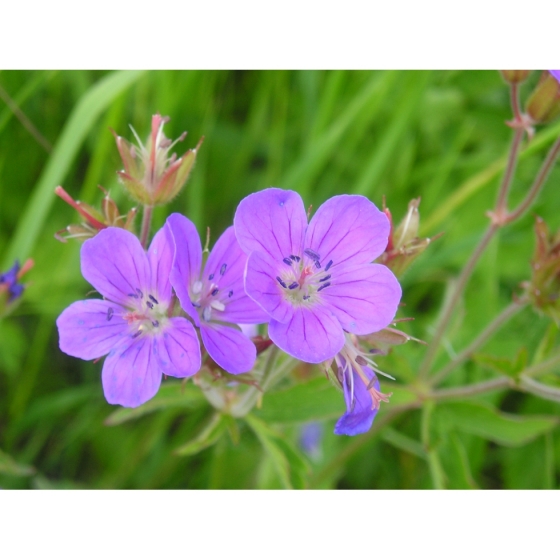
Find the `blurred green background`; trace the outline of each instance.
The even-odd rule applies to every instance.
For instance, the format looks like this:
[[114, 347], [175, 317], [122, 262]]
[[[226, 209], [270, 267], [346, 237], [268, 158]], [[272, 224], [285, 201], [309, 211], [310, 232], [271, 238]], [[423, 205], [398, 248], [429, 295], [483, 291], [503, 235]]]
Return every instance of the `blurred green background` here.
[[[237, 203], [247, 194], [271, 185], [296, 190], [315, 208], [333, 194], [362, 193], [380, 207], [384, 196], [396, 222], [404, 215], [410, 199], [420, 196], [421, 232], [428, 237], [444, 231], [402, 278], [404, 306], [398, 316], [416, 318], [402, 330], [429, 342], [443, 297], [481, 236], [487, 222], [484, 212], [493, 206], [512, 132], [504, 123], [511, 118], [508, 89], [497, 71], [161, 71], [137, 72], [71, 71], [2, 71], [0, 81], [0, 271], [6, 271], [15, 260], [35, 259], [21, 305], [0, 323], [0, 488], [278, 488], [286, 485], [274, 463], [278, 460], [241, 420], [213, 445], [192, 456], [177, 456], [173, 451], [198, 435], [213, 410], [190, 383], [184, 394], [171, 381], [154, 411], [124, 422], [105, 421], [116, 409], [104, 401], [100, 379], [101, 366], [61, 354], [54, 320], [69, 303], [83, 298], [90, 288], [79, 273], [79, 242], [59, 243], [52, 234], [80, 218], [52, 192], [59, 183], [75, 198], [98, 206], [102, 196], [96, 185], [107, 187], [123, 213], [133, 205], [115, 178], [121, 164], [110, 128], [131, 140], [130, 123], [145, 140], [153, 113], [171, 116], [164, 132], [171, 139], [188, 130], [187, 139], [176, 147], [179, 155], [205, 137], [187, 187], [169, 206], [156, 209], [152, 231], [161, 226], [171, 211], [182, 212], [195, 222], [201, 234], [210, 225], [213, 242], [231, 222]], [[343, 399], [316, 368], [299, 367], [292, 377], [318, 390], [302, 393], [303, 412], [290, 414], [282, 395], [265, 395], [259, 416], [289, 448], [287, 469], [299, 479], [292, 486], [314, 488], [430, 488], [434, 485], [421, 435], [421, 411], [413, 410], [389, 417], [393, 403], [382, 405], [378, 428], [356, 439], [332, 435], [333, 425], [344, 410]], [[557, 488], [560, 461], [559, 404], [517, 392], [501, 391], [464, 403], [463, 416], [451, 405], [437, 406], [428, 428], [448, 488]], [[530, 278], [534, 215], [541, 215], [554, 230], [560, 228], [559, 170], [556, 166], [535, 206], [523, 219], [501, 231], [483, 256], [444, 342], [439, 364], [463, 348], [519, 291], [519, 282]], [[483, 353], [511, 359], [523, 347], [530, 359], [556, 348], [556, 325], [527, 308], [482, 349]], [[560, 127], [556, 123], [542, 129], [522, 155], [512, 190], [513, 202], [521, 200]], [[401, 383], [413, 383], [425, 348], [411, 341], [378, 363]], [[493, 377], [476, 359], [459, 368], [447, 382], [451, 386]], [[310, 454], [300, 447], [301, 427], [308, 421], [318, 422], [321, 436]], [[485, 430], [469, 420], [482, 407], [508, 426]], [[524, 97], [538, 78], [537, 71], [521, 89]], [[547, 382], [558, 385], [557, 374], [551, 373]]]

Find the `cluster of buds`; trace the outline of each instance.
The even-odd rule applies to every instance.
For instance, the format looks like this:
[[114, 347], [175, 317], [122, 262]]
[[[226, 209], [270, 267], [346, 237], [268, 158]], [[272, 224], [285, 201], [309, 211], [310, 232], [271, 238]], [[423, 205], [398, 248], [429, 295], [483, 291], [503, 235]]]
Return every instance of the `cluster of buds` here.
[[4, 273], [0, 273], [0, 319], [11, 312], [21, 297], [26, 286], [20, 282], [23, 275], [33, 267], [34, 263], [32, 259], [28, 259], [21, 268], [18, 260], [16, 260], [12, 268]]
[[535, 123], [547, 123], [557, 118], [560, 114], [560, 71], [554, 70], [543, 72], [539, 81], [534, 90], [527, 101], [526, 108], [526, 112], [530, 119]]
[[134, 146], [125, 139], [113, 132], [124, 167], [124, 170], [118, 172], [119, 178], [132, 197], [141, 204], [149, 206], [164, 204], [173, 199], [180, 191], [186, 182], [196, 159], [197, 152], [204, 138], [201, 138], [196, 148], [187, 151], [179, 160], [175, 153], [169, 154], [172, 147], [178, 142], [184, 140], [186, 132], [173, 142], [163, 134], [163, 125], [170, 120], [157, 114], [152, 117], [152, 124], [151, 133], [145, 146], [140, 140], [134, 129], [131, 127], [139, 146]]
[[133, 222], [137, 211], [134, 207], [125, 215], [121, 215], [116, 204], [111, 198], [109, 194], [103, 187], [98, 186], [105, 194], [103, 198], [100, 211], [86, 203], [74, 200], [60, 185], [54, 190], [56, 194], [71, 206], [83, 217], [84, 221], [78, 225], [70, 225], [55, 234], [55, 238], [65, 243], [69, 238], [76, 238], [82, 241], [95, 235], [100, 231], [110, 226], [122, 228], [132, 232], [133, 230]]
[[530, 282], [526, 282], [522, 285], [525, 289], [530, 301], [538, 310], [554, 319], [560, 325], [560, 230], [552, 235], [542, 217], [537, 217], [535, 222], [536, 248], [531, 264], [532, 268], [532, 277]]
[[418, 238], [419, 222], [420, 218], [418, 208], [421, 198], [410, 200], [407, 213], [395, 230], [391, 213], [383, 202], [383, 210], [389, 220], [391, 227], [387, 247], [384, 252], [376, 261], [390, 268], [396, 276], [402, 275], [415, 259], [419, 255], [423, 252], [432, 241], [441, 235], [441, 233], [432, 238]]

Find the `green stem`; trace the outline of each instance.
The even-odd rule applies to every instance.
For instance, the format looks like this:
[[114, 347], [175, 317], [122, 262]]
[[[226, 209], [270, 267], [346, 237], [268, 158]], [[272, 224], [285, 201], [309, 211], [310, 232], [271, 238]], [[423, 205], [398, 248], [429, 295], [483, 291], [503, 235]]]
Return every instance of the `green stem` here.
[[429, 394], [429, 398], [439, 402], [441, 401], [458, 399], [458, 400], [498, 390], [517, 387], [514, 380], [507, 377], [501, 377], [486, 381], [461, 387], [436, 390]]
[[430, 438], [430, 427], [431, 417], [435, 403], [432, 401], [426, 401], [422, 407], [421, 424], [421, 439], [427, 455], [429, 468], [433, 484], [435, 489], [445, 489], [445, 476], [436, 451], [431, 445]]
[[451, 361], [434, 375], [431, 381], [431, 385], [436, 386], [440, 384], [453, 370], [469, 358], [474, 352], [491, 338], [499, 329], [502, 325], [521, 310], [527, 304], [526, 300], [521, 299], [513, 302], [508, 306], [496, 317], [492, 321], [484, 330], [468, 347], [463, 350]]
[[535, 377], [541, 374], [550, 372], [552, 368], [553, 368], [560, 364], [560, 353], [559, 353], [544, 361], [528, 368], [521, 373], [521, 375], [527, 378], [531, 377]]
[[560, 402], [560, 388], [547, 385], [525, 376], [521, 376], [519, 380], [519, 387], [526, 392], [533, 394], [547, 400], [558, 402]]
[[146, 249], [148, 240], [151, 223], [153, 211], [153, 206], [149, 205], [144, 205], [143, 216], [141, 230], [141, 235], [140, 240], [143, 248]]

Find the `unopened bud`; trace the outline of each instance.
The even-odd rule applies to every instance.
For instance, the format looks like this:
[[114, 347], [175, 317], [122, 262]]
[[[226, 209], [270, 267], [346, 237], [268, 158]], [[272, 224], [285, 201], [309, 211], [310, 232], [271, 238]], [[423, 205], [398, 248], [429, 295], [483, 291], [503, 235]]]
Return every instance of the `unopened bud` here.
[[553, 120], [560, 115], [560, 83], [553, 73], [545, 71], [536, 87], [527, 101], [526, 112], [533, 121], [540, 123], [547, 123]]
[[531, 71], [529, 70], [500, 70], [501, 75], [506, 82], [510, 84], [516, 84], [521, 83], [525, 81], [529, 75]]

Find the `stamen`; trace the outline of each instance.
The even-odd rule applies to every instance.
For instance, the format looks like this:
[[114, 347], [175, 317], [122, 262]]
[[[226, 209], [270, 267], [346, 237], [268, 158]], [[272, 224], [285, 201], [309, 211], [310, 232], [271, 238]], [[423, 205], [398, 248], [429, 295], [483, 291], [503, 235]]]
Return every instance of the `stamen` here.
[[321, 266], [321, 265], [319, 261], [317, 259], [314, 264], [315, 264], [316, 268], [319, 268], [320, 270]]
[[304, 254], [306, 255], [314, 261], [319, 261], [321, 256], [311, 249], [308, 248], [304, 250]]
[[317, 292], [319, 292], [324, 289], [330, 286], [331, 285], [330, 282], [326, 282], [326, 283], [321, 285], [318, 289]]
[[208, 306], [203, 309], [202, 316], [205, 321], [210, 321], [211, 315], [211, 308]]
[[209, 281], [213, 280], [214, 276], [214, 274], [210, 274], [208, 278]]
[[228, 294], [228, 297], [232, 297], [233, 293], [232, 289]]
[[219, 289], [217, 288], [215, 288], [211, 293], [212, 296], [216, 296], [218, 293]]
[[292, 290], [298, 287], [299, 287], [299, 283], [296, 281], [294, 282], [287, 287], [291, 290]]
[[303, 295], [303, 300], [307, 300], [310, 299], [311, 296], [307, 295], [305, 295], [304, 297]]
[[197, 295], [200, 293], [201, 293], [203, 285], [201, 281], [198, 280], [194, 282], [192, 289], [193, 293]]
[[143, 299], [143, 294], [141, 290], [137, 288], [136, 291], [141, 299], [142, 297]]
[[220, 271], [220, 275], [222, 275], [222, 277], [225, 273], [227, 268], [227, 264], [225, 263], [221, 266]]
[[290, 255], [290, 259], [295, 262], [300, 262], [301, 258], [298, 256], [294, 255]]
[[132, 335], [133, 340], [134, 339], [141, 335], [143, 331], [139, 330], [137, 332]]
[[283, 282], [281, 278], [277, 276], [276, 278], [279, 283], [283, 288], [287, 288], [287, 285]]
[[107, 321], [110, 321], [113, 315], [114, 311], [112, 307], [109, 307], [107, 311]]
[[283, 258], [283, 262], [289, 266], [293, 265], [292, 264], [292, 262], [290, 258]]
[[151, 299], [153, 303], [157, 304], [159, 303], [157, 299], [152, 295], [149, 295], [150, 300]]
[[322, 279], [319, 280], [319, 282], [323, 282], [329, 280], [331, 277], [331, 275], [327, 275], [327, 276], [322, 278]]
[[215, 300], [211, 302], [210, 307], [218, 311], [223, 311], [225, 310], [225, 306], [224, 303], [218, 300]]
[[333, 264], [333, 262], [331, 259], [326, 266], [325, 269], [325, 271], [328, 271]]
[[196, 308], [200, 308], [201, 307], [199, 303], [193, 302], [191, 300], [192, 305]]
[[133, 297], [133, 298], [137, 299], [140, 297], [137, 294], [133, 293], [129, 293], [128, 295], [129, 297]]
[[152, 320], [152, 324], [154, 327], [158, 327], [159, 325], [159, 321], [155, 320], [153, 322]]
[[152, 302], [148, 301], [147, 300], [146, 305], [151, 309], [153, 309], [154, 306]]

